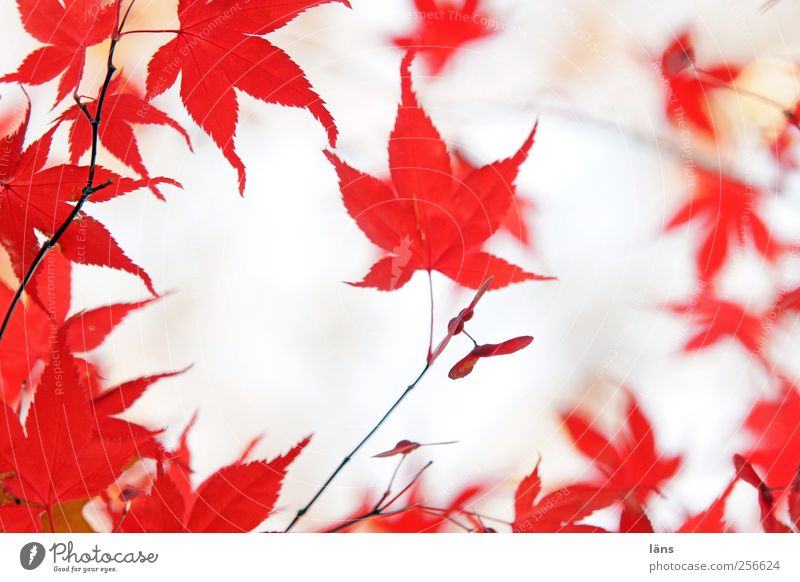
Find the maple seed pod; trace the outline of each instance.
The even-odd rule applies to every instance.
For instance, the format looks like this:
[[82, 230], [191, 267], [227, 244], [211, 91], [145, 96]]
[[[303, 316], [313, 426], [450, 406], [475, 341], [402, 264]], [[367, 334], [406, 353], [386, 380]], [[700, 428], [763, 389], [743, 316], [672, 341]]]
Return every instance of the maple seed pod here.
[[374, 455], [373, 458], [384, 458], [399, 455], [407, 455], [422, 446], [421, 444], [410, 440], [403, 439], [403, 440], [398, 441], [394, 448], [390, 450]]
[[479, 359], [489, 357], [512, 354], [527, 347], [533, 341], [533, 337], [529, 336], [523, 336], [507, 340], [499, 344], [485, 344], [476, 346], [450, 370], [448, 377], [454, 380], [462, 378], [470, 374]]

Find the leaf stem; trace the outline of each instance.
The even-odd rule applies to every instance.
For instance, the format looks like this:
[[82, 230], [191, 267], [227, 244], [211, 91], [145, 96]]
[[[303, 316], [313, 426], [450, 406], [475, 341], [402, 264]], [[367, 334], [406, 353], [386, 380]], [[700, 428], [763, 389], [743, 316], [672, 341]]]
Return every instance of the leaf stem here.
[[51, 237], [40, 248], [21, 281], [5, 314], [0, 330], [0, 342], [4, 336], [14, 311], [21, 301], [23, 295], [34, 276], [39, 266], [50, 250], [56, 246], [70, 226], [79, 215], [84, 205], [91, 195], [111, 185], [110, 181], [98, 185], [94, 184], [99, 147], [99, 133], [103, 107], [114, 74], [117, 70], [113, 62], [116, 47], [121, 38], [123, 27], [136, 0], [132, 0], [122, 18], [121, 11], [122, 1], [117, 6], [117, 13], [115, 29], [110, 42], [107, 60], [106, 73], [97, 101], [96, 113], [93, 117], [86, 106], [76, 95], [76, 101], [79, 107], [90, 123], [92, 130], [90, 162], [87, 181], [77, 202], [68, 216]]
[[386, 421], [408, 395], [418, 384], [426, 374], [430, 368], [430, 363], [426, 363], [423, 369], [414, 381], [406, 387], [406, 388], [380, 419], [359, 443], [345, 456], [337, 467], [304, 507], [299, 510], [293, 519], [284, 531], [287, 532], [291, 531], [294, 527], [316, 502], [327, 489], [332, 482], [351, 460], [352, 458], [369, 440]]

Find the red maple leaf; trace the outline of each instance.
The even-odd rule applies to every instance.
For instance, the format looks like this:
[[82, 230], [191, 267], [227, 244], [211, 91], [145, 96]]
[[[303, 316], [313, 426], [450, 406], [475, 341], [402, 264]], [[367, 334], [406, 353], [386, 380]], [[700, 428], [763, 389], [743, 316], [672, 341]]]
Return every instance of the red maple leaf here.
[[418, 104], [411, 84], [410, 67], [415, 53], [409, 51], [401, 64], [402, 100], [389, 144], [389, 158], [392, 186], [352, 168], [331, 152], [325, 152], [337, 171], [345, 206], [365, 235], [387, 253], [356, 286], [393, 290], [405, 285], [416, 270], [439, 271], [463, 286], [476, 289], [489, 277], [493, 277], [491, 289], [526, 280], [545, 280], [550, 278], [529, 273], [481, 249], [484, 243], [495, 233], [507, 216], [513, 200], [513, 182], [533, 142], [535, 127], [519, 151], [513, 157], [476, 169], [463, 182], [453, 183], [450, 157], [445, 144], [428, 116]]
[[234, 139], [238, 118], [238, 103], [236, 89], [264, 102], [306, 109], [326, 127], [329, 141], [333, 146], [337, 134], [334, 121], [320, 97], [313, 91], [302, 70], [286, 53], [260, 36], [276, 30], [309, 8], [334, 1], [350, 6], [346, 0], [254, 0], [244, 3], [237, 0], [178, 0], [179, 27], [174, 38], [157, 50], [148, 64], [147, 95], [149, 99], [164, 92], [173, 85], [181, 73], [181, 98], [189, 114], [213, 140], [239, 175], [239, 191], [243, 194], [245, 185], [245, 167], [235, 150]]
[[[40, 248], [36, 233], [51, 237], [72, 212], [74, 203], [80, 198], [86, 185], [89, 168], [72, 164], [57, 165], [45, 168], [50, 147], [51, 132], [22, 150], [28, 123], [27, 113], [19, 129], [5, 138], [12, 152], [21, 152], [12, 156], [0, 177], [0, 242], [8, 252], [15, 275], [20, 280]], [[61, 238], [58, 245], [65, 257], [74, 262], [120, 269], [140, 277], [151, 293], [155, 294], [150, 276], [129, 259], [103, 225], [82, 211]], [[155, 178], [151, 180], [139, 180], [123, 177], [98, 165], [94, 173], [95, 185], [110, 184], [91, 195], [91, 202], [98, 203], [107, 201], [129, 192], [158, 183], [167, 183], [180, 187], [176, 181], [165, 178]]]
[[83, 73], [86, 48], [102, 42], [111, 36], [115, 22], [118, 1], [60, 0], [16, 0], [24, 29], [45, 46], [35, 50], [27, 56], [16, 71], [0, 78], [0, 82], [15, 82], [38, 85], [62, 75], [58, 88], [56, 103], [77, 89]]
[[692, 352], [706, 348], [728, 339], [735, 339], [760, 362], [767, 365], [763, 352], [767, 329], [762, 316], [748, 312], [740, 305], [720, 299], [711, 292], [704, 292], [689, 303], [671, 305], [670, 308], [674, 313], [690, 317], [695, 330], [683, 347], [683, 352]]
[[305, 438], [286, 454], [269, 461], [237, 462], [220, 469], [210, 476], [194, 491], [186, 492], [168, 471], [159, 471], [152, 484], [149, 494], [137, 497], [120, 521], [119, 532], [244, 532], [251, 531], [272, 514], [289, 466], [309, 442], [310, 438]]
[[458, 2], [431, 0], [414, 0], [416, 28], [411, 34], [393, 39], [395, 45], [404, 49], [418, 49], [424, 59], [431, 74], [438, 75], [463, 45], [488, 36], [497, 31], [492, 25], [492, 20], [480, 7], [480, 0], [465, 0]]
[[724, 63], [700, 69], [695, 66], [694, 44], [689, 33], [685, 31], [676, 36], [675, 40], [665, 49], [661, 56], [660, 69], [664, 76], [665, 106], [667, 115], [672, 123], [682, 128], [684, 119], [708, 137], [714, 137], [716, 133], [714, 120], [709, 110], [709, 92], [730, 85], [740, 72], [739, 67]]
[[[134, 125], [161, 125], [171, 127], [181, 135], [191, 150], [191, 142], [189, 136], [181, 126], [165, 113], [146, 101], [119, 76], [112, 80], [104, 102], [105, 114], [99, 128], [98, 136], [102, 145], [118, 159], [132, 169], [143, 179], [151, 179], [142, 159], [134, 131]], [[74, 105], [61, 114], [55, 124], [69, 123], [69, 147], [71, 163], [76, 164], [82, 155], [90, 149], [92, 142], [92, 127], [79, 105]], [[92, 116], [96, 116], [96, 103], [87, 103], [86, 107]], [[154, 184], [150, 188], [156, 196], [163, 200], [163, 196]]]
[[752, 408], [744, 423], [748, 431], [752, 435], [754, 444], [744, 456], [750, 462], [763, 471], [765, 481], [773, 488], [785, 488], [790, 484], [800, 463], [800, 393], [788, 380], [781, 378], [776, 397], [760, 399]]
[[514, 500], [514, 509], [513, 532], [518, 533], [587, 533], [604, 531], [600, 528], [579, 523], [597, 511], [612, 506], [620, 500], [618, 492], [586, 484], [574, 484], [563, 487], [543, 496], [538, 461], [531, 474], [521, 480], [517, 488]]
[[632, 494], [640, 503], [646, 503], [652, 494], [660, 491], [661, 486], [675, 475], [683, 459], [679, 456], [668, 456], [658, 451], [652, 426], [640, 408], [633, 394], [628, 391], [628, 403], [624, 427], [617, 431], [613, 440], [608, 439], [592, 426], [594, 422], [574, 411], [563, 416], [563, 424], [578, 450], [593, 461], [595, 466], [603, 474], [598, 483], [604, 488], [616, 492], [621, 500]]
[[0, 473], [6, 476], [3, 482], [5, 491], [22, 501], [39, 504], [41, 511], [71, 500], [81, 500], [94, 496], [112, 483], [135, 454], [137, 444], [133, 439], [111, 439], [97, 431], [96, 419], [87, 389], [79, 381], [77, 365], [65, 345], [59, 342], [53, 346], [50, 357], [35, 392], [34, 399], [23, 425], [13, 410], [4, 404], [0, 405]]
[[680, 208], [667, 225], [667, 231], [690, 222], [699, 222], [703, 241], [696, 254], [697, 269], [702, 279], [710, 280], [719, 272], [733, 248], [742, 248], [750, 241], [758, 252], [766, 259], [772, 261], [789, 247], [774, 239], [769, 229], [757, 213], [763, 194], [760, 190], [735, 178], [703, 168], [696, 168], [696, 187], [690, 199]]

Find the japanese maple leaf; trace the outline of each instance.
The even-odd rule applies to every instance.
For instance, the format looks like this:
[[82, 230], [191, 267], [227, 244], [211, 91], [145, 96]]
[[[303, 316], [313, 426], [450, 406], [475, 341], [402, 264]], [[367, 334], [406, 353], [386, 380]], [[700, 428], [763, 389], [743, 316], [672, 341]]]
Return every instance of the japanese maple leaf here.
[[436, 0], [414, 0], [416, 29], [408, 36], [398, 37], [393, 40], [395, 45], [404, 49], [418, 49], [424, 59], [431, 74], [438, 75], [461, 47], [473, 41], [489, 36], [495, 32], [496, 28], [491, 26], [493, 20], [480, 9], [480, 0], [459, 0], [455, 2]]
[[238, 462], [219, 469], [207, 479], [194, 491], [188, 494], [182, 492], [180, 486], [167, 471], [158, 472], [148, 495], [139, 497], [133, 501], [129, 510], [120, 523], [120, 532], [244, 532], [251, 531], [272, 514], [289, 466], [311, 440], [307, 437], [285, 454], [270, 461]]
[[[89, 168], [72, 164], [65, 164], [44, 168], [49, 150], [50, 134], [22, 149], [28, 122], [27, 114], [19, 129], [5, 138], [13, 153], [0, 181], [0, 242], [8, 252], [15, 275], [20, 281], [40, 247], [36, 233], [51, 237], [67, 219], [86, 185]], [[156, 294], [149, 275], [129, 259], [103, 225], [82, 211], [60, 239], [59, 246], [64, 255], [73, 262], [116, 268], [140, 277], [151, 293]], [[94, 185], [111, 184], [91, 195], [91, 202], [104, 202], [151, 184], [166, 183], [179, 186], [174, 180], [163, 178], [139, 180], [123, 177], [97, 165], [94, 176]]]
[[51, 355], [35, 392], [34, 399], [23, 425], [14, 411], [4, 404], [0, 405], [0, 474], [9, 475], [4, 481], [5, 490], [22, 501], [39, 504], [41, 510], [67, 501], [85, 499], [95, 495], [113, 482], [136, 452], [136, 444], [133, 440], [105, 438], [94, 430], [95, 418], [87, 389], [79, 382], [76, 363], [64, 345], [59, 342], [53, 345]]
[[489, 277], [493, 277], [491, 288], [499, 288], [520, 281], [550, 278], [529, 273], [483, 250], [482, 246], [497, 230], [505, 219], [513, 200], [513, 184], [520, 165], [525, 159], [534, 139], [535, 127], [518, 152], [513, 157], [476, 169], [463, 182], [455, 183], [452, 176], [450, 158], [447, 148], [430, 119], [418, 103], [411, 84], [410, 67], [415, 53], [409, 51], [401, 65], [402, 99], [389, 143], [389, 157], [392, 185], [353, 169], [333, 153], [325, 152], [337, 171], [344, 203], [349, 213], [367, 237], [387, 254], [375, 264], [365, 278], [354, 286], [378, 288], [385, 291], [399, 289], [408, 282], [416, 270], [439, 271], [463, 286], [476, 289]]
[[148, 64], [147, 93], [149, 99], [164, 92], [173, 85], [181, 73], [180, 95], [189, 114], [212, 139], [239, 175], [239, 191], [243, 194], [245, 185], [245, 167], [235, 150], [234, 139], [238, 118], [238, 103], [236, 89], [264, 102], [306, 109], [325, 126], [330, 144], [335, 144], [337, 132], [333, 119], [320, 98], [312, 89], [301, 68], [283, 51], [261, 37], [283, 26], [306, 9], [334, 1], [350, 6], [346, 0], [253, 0], [245, 3], [240, 0], [178, 0], [178, 17], [180, 24], [175, 37], [157, 51]]
[[718, 298], [711, 292], [704, 292], [688, 303], [671, 305], [670, 308], [674, 313], [690, 317], [695, 330], [683, 347], [684, 352], [692, 352], [706, 348], [725, 340], [734, 339], [738, 342], [761, 363], [767, 364], [763, 351], [768, 331], [761, 315], [748, 312], [741, 305]]
[[770, 230], [756, 212], [764, 194], [759, 190], [734, 178], [707, 169], [696, 168], [696, 188], [692, 196], [671, 219], [667, 226], [667, 231], [693, 221], [699, 223], [703, 241], [696, 254], [697, 269], [702, 279], [709, 281], [719, 272], [728, 256], [736, 248], [742, 248], [750, 241], [758, 252], [767, 260], [773, 260], [787, 249], [787, 245], [773, 239]]
[[700, 69], [695, 66], [694, 44], [689, 33], [685, 31], [676, 36], [675, 40], [665, 49], [661, 56], [660, 69], [664, 76], [665, 102], [666, 114], [672, 123], [681, 127], [686, 120], [705, 135], [712, 138], [716, 135], [715, 122], [709, 108], [709, 92], [730, 85], [740, 73], [740, 67], [724, 63]]
[[[99, 139], [103, 146], [117, 158], [137, 173], [141, 178], [150, 180], [150, 176], [144, 164], [134, 131], [136, 125], [161, 125], [170, 127], [179, 133], [185, 140], [191, 150], [191, 142], [189, 136], [181, 126], [165, 113], [146, 101], [119, 76], [112, 80], [104, 102], [105, 114], [99, 127]], [[58, 125], [65, 123], [69, 124], [69, 147], [71, 163], [76, 164], [82, 155], [90, 149], [92, 144], [92, 126], [78, 105], [74, 105], [61, 114], [57, 121]], [[96, 103], [87, 103], [86, 107], [92, 116], [96, 116]], [[156, 196], [163, 200], [163, 196], [153, 183], [150, 188]]]
[[577, 449], [585, 456], [592, 460], [595, 466], [603, 475], [599, 482], [604, 488], [617, 492], [621, 500], [631, 493], [640, 503], [645, 503], [653, 493], [659, 492], [663, 484], [671, 479], [679, 469], [683, 458], [679, 456], [668, 456], [660, 452], [657, 448], [652, 426], [642, 411], [633, 394], [628, 391], [628, 402], [625, 424], [615, 435], [614, 439], [610, 440], [592, 426], [594, 422], [574, 411], [562, 416], [563, 424]]
[[542, 496], [542, 485], [538, 461], [531, 474], [521, 480], [517, 488], [514, 500], [514, 518], [512, 526], [514, 533], [554, 533], [559, 532], [572, 533], [604, 531], [600, 528], [579, 523], [597, 511], [612, 506], [620, 500], [617, 492], [585, 484], [572, 484]]
[[785, 379], [781, 379], [777, 395], [773, 398], [765, 398], [758, 401], [751, 409], [744, 424], [753, 439], [753, 445], [744, 457], [762, 471], [766, 482], [773, 488], [785, 488], [790, 484], [800, 463], [800, 394], [795, 386]]
[[14, 82], [37, 85], [47, 82], [61, 75], [58, 87], [56, 103], [77, 89], [83, 73], [86, 48], [104, 41], [111, 36], [115, 22], [118, 2], [101, 0], [17, 0], [17, 5], [25, 30], [45, 46], [37, 49], [27, 56], [16, 71], [0, 78], [0, 82]]

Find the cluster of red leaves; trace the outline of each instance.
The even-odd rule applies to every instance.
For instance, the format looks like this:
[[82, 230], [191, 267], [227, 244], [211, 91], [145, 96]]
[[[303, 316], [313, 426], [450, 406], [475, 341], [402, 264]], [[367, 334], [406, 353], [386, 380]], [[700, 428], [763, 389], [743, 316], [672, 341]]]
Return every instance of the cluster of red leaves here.
[[[150, 101], [171, 87], [181, 75], [181, 99], [192, 118], [210, 136], [239, 174], [240, 193], [245, 189], [245, 169], [233, 146], [238, 116], [237, 89], [265, 102], [308, 109], [326, 128], [330, 145], [335, 144], [336, 132], [334, 121], [298, 66], [284, 52], [260, 36], [280, 28], [309, 8], [334, 1], [347, 5], [346, 0], [294, 0], [287, 2], [256, 0], [243, 4], [234, 0], [201, 1], [179, 0], [177, 4], [179, 27], [168, 34], [175, 37], [157, 50], [149, 61], [145, 97], [117, 74], [104, 96], [104, 114], [98, 125], [100, 143], [141, 178], [137, 180], [121, 176], [100, 166], [94, 167], [94, 184], [103, 188], [91, 193], [91, 202], [101, 203], [146, 186], [163, 200], [159, 184], [181, 185], [169, 178], [152, 178], [143, 161], [133, 128], [142, 124], [173, 127], [190, 145], [187, 132]], [[71, 93], [79, 103], [64, 110], [46, 134], [23, 149], [28, 125], [29, 111], [16, 126], [2, 116], [3, 140], [7, 147], [0, 179], [0, 242], [9, 253], [16, 276], [20, 280], [39, 249], [37, 233], [51, 237], [67, 219], [75, 202], [85, 193], [90, 167], [77, 164], [92, 144], [92, 120], [97, 116], [99, 100], [80, 97], [87, 48], [124, 35], [121, 0], [103, 2], [16, 0], [25, 30], [45, 45], [29, 54], [14, 73], [3, 76], [0, 81], [38, 85], [60, 77], [56, 105]], [[81, 227], [68, 229], [58, 242], [63, 253], [71, 261], [120, 269], [139, 276], [154, 295], [153, 284], [146, 272], [129, 259], [101, 223], [82, 212], [77, 218]], [[58, 128], [63, 125], [68, 127], [70, 163], [47, 167], [51, 143]]]
[[414, 0], [415, 29], [409, 35], [395, 38], [393, 42], [397, 46], [404, 49], [416, 49], [420, 51], [429, 71], [433, 75], [438, 75], [463, 46], [473, 41], [492, 35], [497, 30], [492, 27], [493, 19], [482, 10], [480, 0], [460, 0], [454, 3], [448, 0]]
[[[0, 531], [50, 531], [65, 520], [68, 528], [75, 516], [65, 518], [70, 503], [79, 502], [79, 508], [94, 498], [105, 501], [118, 531], [252, 531], [272, 513], [287, 467], [308, 442], [307, 438], [287, 454], [270, 462], [240, 460], [216, 472], [195, 489], [191, 487], [190, 459], [185, 434], [176, 452], [165, 452], [157, 438], [160, 433], [118, 418], [156, 382], [177, 373], [144, 376], [107, 389], [88, 353], [100, 346], [123, 318], [153, 301], [113, 305], [70, 314], [70, 263], [56, 253], [50, 254], [46, 268], [49, 312], [33, 302], [13, 317], [9, 333], [12, 340], [0, 344], [0, 368], [3, 393], [0, 414]], [[135, 486], [125, 482], [124, 469], [147, 458], [156, 463], [156, 475]], [[3, 296], [11, 291], [3, 287]]]
[[464, 286], [476, 289], [488, 278], [493, 277], [492, 288], [500, 288], [519, 281], [549, 279], [528, 272], [485, 251], [484, 244], [507, 220], [510, 214], [516, 213], [514, 183], [521, 164], [526, 158], [533, 143], [536, 126], [518, 152], [511, 157], [476, 169], [461, 181], [454, 181], [449, 151], [429, 117], [418, 103], [412, 87], [410, 68], [415, 52], [408, 52], [401, 65], [402, 88], [401, 101], [389, 143], [390, 184], [352, 168], [330, 151], [328, 157], [336, 169], [345, 206], [364, 234], [386, 254], [356, 286], [371, 287], [386, 291], [398, 289], [407, 283], [417, 270], [438, 271]]

